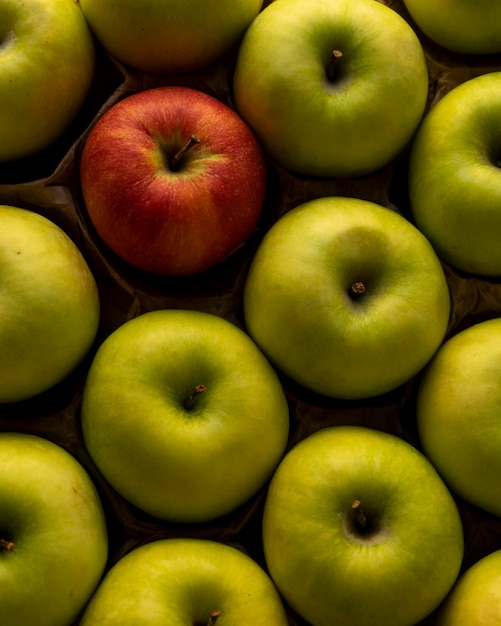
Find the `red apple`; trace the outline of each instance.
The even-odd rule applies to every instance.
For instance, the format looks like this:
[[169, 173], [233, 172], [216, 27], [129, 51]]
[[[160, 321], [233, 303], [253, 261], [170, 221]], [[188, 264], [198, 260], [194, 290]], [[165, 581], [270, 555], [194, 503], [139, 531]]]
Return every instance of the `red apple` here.
[[82, 193], [89, 216], [98, 234], [107, 246], [130, 265], [145, 271], [162, 275], [188, 275], [204, 271], [221, 262], [245, 242], [254, 230], [263, 206], [266, 183], [265, 160], [260, 146], [252, 132], [235, 111], [214, 97], [192, 88], [168, 86], [150, 89], [131, 95], [115, 104], [100, 117], [90, 131], [83, 149], [80, 168]]

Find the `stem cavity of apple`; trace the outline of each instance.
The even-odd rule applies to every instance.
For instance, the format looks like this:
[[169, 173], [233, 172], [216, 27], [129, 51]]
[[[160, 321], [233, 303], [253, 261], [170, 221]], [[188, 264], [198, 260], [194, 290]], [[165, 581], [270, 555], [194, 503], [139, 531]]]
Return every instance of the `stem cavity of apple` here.
[[343, 58], [343, 52], [335, 48], [332, 52], [328, 63], [326, 69], [326, 73], [327, 77], [330, 82], [334, 82], [338, 76], [339, 63], [339, 59]]
[[193, 408], [199, 396], [206, 391], [206, 386], [203, 384], [197, 384], [193, 392], [186, 400], [184, 404], [185, 409], [190, 410]]
[[171, 158], [169, 164], [170, 169], [175, 172], [179, 170], [182, 164], [182, 162], [185, 156], [192, 148], [192, 147], [200, 142], [199, 138], [195, 135], [192, 135], [189, 140], [185, 143], [183, 147], [176, 152]]
[[360, 540], [369, 539], [380, 531], [380, 524], [376, 514], [362, 505], [362, 503], [359, 499], [355, 499], [352, 504], [350, 509], [346, 517], [346, 527], [349, 534]]
[[361, 507], [361, 503], [360, 500], [355, 500], [352, 504], [352, 508], [355, 512], [355, 521], [358, 527], [365, 530], [367, 523], [367, 518]]
[[4, 550], [8, 552], [12, 552], [14, 548], [14, 542], [8, 540], [2, 539], [0, 539], [0, 549]]

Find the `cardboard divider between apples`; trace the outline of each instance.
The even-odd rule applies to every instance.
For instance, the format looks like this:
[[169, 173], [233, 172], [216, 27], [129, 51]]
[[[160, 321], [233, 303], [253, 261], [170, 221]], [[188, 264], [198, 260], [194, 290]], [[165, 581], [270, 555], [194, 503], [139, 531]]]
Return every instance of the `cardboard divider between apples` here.
[[[251, 238], [225, 262], [203, 274], [180, 278], [164, 278], [146, 275], [127, 266], [109, 252], [96, 235], [85, 212], [78, 177], [78, 167], [83, 145], [93, 122], [115, 103], [126, 96], [148, 88], [172, 84], [189, 86], [207, 92], [232, 107], [231, 78], [236, 55], [230, 54], [208, 70], [180, 77], [146, 75], [113, 61], [99, 49], [100, 61], [94, 86], [85, 109], [62, 140], [39, 155], [12, 165], [0, 165], [0, 203], [29, 208], [51, 219], [70, 235], [83, 253], [98, 283], [102, 304], [101, 323], [94, 349], [71, 375], [57, 387], [32, 400], [0, 407], [0, 429], [38, 434], [61, 445], [72, 453], [88, 470], [99, 488], [108, 518], [110, 537], [110, 563], [115, 562], [132, 548], [155, 539], [174, 536], [206, 537], [241, 546], [259, 562], [263, 562], [259, 537], [261, 509], [265, 493], [264, 489], [237, 511], [213, 523], [194, 525], [165, 523], [150, 517], [123, 500], [100, 476], [84, 447], [79, 422], [79, 410], [84, 381], [93, 354], [104, 338], [126, 321], [144, 312], [166, 308], [190, 308], [215, 313], [243, 327], [242, 290], [250, 261], [264, 233], [282, 215], [302, 202], [323, 196], [350, 195], [395, 208], [405, 216], [409, 215], [406, 181], [407, 152], [377, 173], [353, 179], [326, 179], [297, 175], [268, 160], [268, 188], [260, 223]], [[414, 398], [416, 378], [390, 393], [370, 400], [344, 401], [328, 399], [307, 391], [281, 375], [290, 406], [291, 430], [288, 448], [317, 430], [334, 424], [360, 424], [397, 434], [418, 446], [414, 423]], [[468, 276], [444, 264], [452, 298], [452, 312], [448, 336], [479, 321], [501, 315], [501, 285], [497, 281]], [[501, 68], [501, 56], [471, 58], [446, 52], [421, 35], [430, 75], [429, 107], [455, 86], [476, 75]], [[501, 544], [501, 520], [459, 501], [467, 541], [463, 569]], [[412, 22], [400, 0], [387, 0], [387, 4]], [[302, 624], [300, 618], [290, 613], [291, 624]], [[433, 624], [431, 615], [423, 624]]]

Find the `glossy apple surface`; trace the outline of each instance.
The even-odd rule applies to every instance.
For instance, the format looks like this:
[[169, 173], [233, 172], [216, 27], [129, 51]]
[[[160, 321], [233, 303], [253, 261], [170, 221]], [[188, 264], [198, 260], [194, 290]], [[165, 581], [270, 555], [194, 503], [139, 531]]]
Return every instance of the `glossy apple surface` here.
[[0, 289], [0, 403], [25, 400], [45, 391], [60, 382], [74, 370], [91, 348], [98, 329], [100, 314], [100, 303], [96, 282], [83, 256], [73, 241], [54, 223], [34, 212], [12, 206], [0, 205], [0, 253], [2, 261], [2, 279]]
[[245, 35], [239, 50], [234, 77], [235, 107], [257, 134], [269, 154], [282, 166], [306, 175], [336, 177], [349, 177], [374, 171], [387, 165], [409, 142], [424, 113], [428, 91], [428, 74], [423, 49], [413, 30], [398, 13], [379, 2], [343, 0], [332, 2], [328, 0], [278, 0], [267, 6], [252, 23]]
[[501, 488], [498, 478], [501, 468], [501, 432], [499, 428], [499, 415], [501, 411], [501, 390], [499, 384], [501, 373], [501, 319], [495, 318], [471, 326], [450, 338], [440, 349], [425, 371], [419, 387], [417, 399], [417, 421], [420, 438], [425, 453], [437, 468], [450, 488], [466, 500], [496, 515], [501, 517]]
[[465, 272], [492, 277], [501, 276], [501, 184], [499, 128], [501, 123], [501, 72], [491, 72], [471, 79], [455, 87], [439, 100], [426, 116], [416, 135], [412, 148], [409, 170], [409, 192], [414, 221], [435, 247], [439, 256], [456, 268]]
[[419, 28], [431, 39], [440, 45], [454, 52], [465, 54], [490, 54], [501, 52], [501, 30], [498, 26], [501, 22], [501, 7], [498, 3], [487, 0], [456, 0], [452, 2], [445, 0], [404, 0], [404, 4]]
[[98, 585], [106, 564], [108, 548], [107, 529], [99, 496], [87, 472], [66, 450], [45, 439], [31, 435], [3, 432], [0, 436], [0, 536], [0, 586], [2, 590], [2, 600], [0, 604], [0, 624], [21, 626], [67, 626], [74, 621]]
[[109, 0], [80, 0], [83, 12], [97, 37], [107, 50], [120, 61], [142, 71], [164, 74], [178, 74], [196, 71], [218, 61], [239, 43], [248, 26], [260, 11], [263, 0], [162, 0], [123, 0], [119, 3]]
[[275, 371], [248, 336], [234, 324], [213, 314], [186, 310], [159, 310], [146, 313], [127, 322], [112, 333], [100, 347], [91, 366], [84, 391], [82, 410], [82, 425], [86, 446], [105, 478], [125, 498], [151, 515], [172, 521], [191, 522], [207, 521], [231, 512], [250, 498], [267, 482], [282, 456], [287, 442], [289, 426], [288, 407], [284, 392]]
[[252, 132], [233, 110], [216, 99], [200, 91], [183, 87], [161, 87], [134, 94], [117, 103], [97, 121], [85, 143], [80, 169], [82, 190], [87, 210], [95, 228], [105, 243], [126, 262], [142, 270], [158, 274], [181, 275], [198, 273], [220, 263], [245, 242], [254, 230], [262, 209], [266, 184], [264, 156]]
[[463, 557], [463, 531], [460, 517], [454, 500], [432, 465], [417, 449], [398, 437], [372, 429], [354, 426], [335, 426], [318, 431], [300, 442], [286, 455], [273, 476], [265, 504], [263, 523], [263, 546], [269, 573], [288, 604], [313, 626], [360, 626], [407, 626], [418, 623], [433, 611], [445, 597], [456, 580]]
[[210, 540], [181, 538], [158, 540], [141, 546], [131, 551], [115, 564], [104, 579], [90, 603], [82, 619], [81, 626], [135, 626], [140, 623], [145, 626], [190, 626], [194, 624], [204, 626], [216, 624], [220, 626], [254, 626], [258, 624], [285, 626], [289, 625], [281, 599], [273, 583], [264, 571], [253, 559], [234, 547]]
[[437, 622], [437, 626], [484, 626], [488, 624], [501, 623], [501, 550], [497, 550], [486, 555], [467, 569], [455, 585], [439, 613]]
[[303, 203], [283, 215], [265, 235], [251, 263], [244, 290], [244, 309], [246, 329], [274, 365], [303, 386], [323, 395], [348, 399], [376, 396], [389, 391], [408, 381], [429, 361], [441, 343], [448, 327], [450, 308], [450, 294], [442, 266], [428, 241], [413, 225], [396, 212], [367, 201], [353, 198], [327, 197]]
[[71, 0], [0, 0], [0, 162], [13, 161], [33, 154], [47, 147], [60, 136], [73, 120], [83, 105], [93, 78], [95, 59], [95, 48], [89, 28], [77, 3]]

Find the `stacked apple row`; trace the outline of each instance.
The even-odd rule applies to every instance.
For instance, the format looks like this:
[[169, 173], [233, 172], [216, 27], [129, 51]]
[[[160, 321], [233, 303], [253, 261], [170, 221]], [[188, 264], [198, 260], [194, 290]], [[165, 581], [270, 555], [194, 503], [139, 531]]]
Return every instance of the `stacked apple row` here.
[[[229, 105], [199, 90], [171, 85], [123, 97], [99, 116], [85, 137], [77, 162], [84, 210], [95, 238], [118, 259], [142, 272], [168, 277], [193, 276], [230, 261], [256, 231], [265, 203], [269, 162], [304, 177], [353, 178], [380, 171], [410, 147], [408, 188], [413, 220], [388, 207], [354, 197], [319, 197], [288, 209], [263, 235], [246, 271], [242, 295], [242, 329], [217, 314], [185, 309], [156, 309], [136, 315], [101, 340], [98, 334], [103, 294], [81, 251], [59, 227], [35, 212], [12, 206], [0, 206], [2, 248], [9, 275], [4, 284], [6, 332], [2, 337], [0, 403], [21, 403], [58, 385], [90, 356], [79, 412], [83, 441], [98, 471], [119, 496], [155, 519], [194, 526], [222, 518], [266, 490], [261, 537], [266, 569], [240, 551], [219, 542], [178, 539], [150, 542], [109, 566], [107, 522], [100, 497], [85, 469], [60, 447], [42, 438], [10, 432], [0, 436], [5, 506], [0, 531], [1, 556], [12, 564], [1, 580], [7, 595], [0, 608], [0, 622], [10, 625], [119, 624], [290, 624], [289, 609], [313, 626], [344, 624], [416, 624], [440, 608], [439, 624], [486, 623], [485, 611], [500, 610], [491, 594], [499, 578], [498, 552], [462, 576], [465, 536], [457, 498], [499, 518], [501, 512], [497, 474], [500, 440], [496, 420], [500, 399], [498, 376], [500, 319], [492, 319], [455, 334], [451, 322], [451, 294], [443, 264], [474, 276], [499, 277], [498, 210], [500, 197], [498, 123], [501, 112], [501, 73], [493, 72], [464, 82], [425, 114], [429, 80], [423, 48], [412, 27], [392, 9], [373, 0], [321, 2], [282, 0], [238, 4], [242, 13], [217, 24], [231, 24], [232, 38], [202, 47], [216, 55], [197, 61], [159, 49], [159, 31], [149, 31], [150, 50], [113, 37], [111, 5], [81, 0], [81, 9], [96, 38], [118, 61], [140, 71], [173, 74], [194, 71], [238, 44]], [[419, 376], [415, 410], [419, 447], [375, 428], [341, 425], [322, 428], [298, 442], [292, 440], [288, 380], [320, 398], [357, 402], [391, 393]], [[26, 524], [24, 493], [36, 493], [37, 525]], [[11, 143], [6, 130], [4, 162], [18, 157], [19, 136]], [[187, 25], [184, 18], [165, 41], [175, 40]], [[465, 225], [463, 239], [449, 227], [456, 219]], [[131, 8], [128, 27], [138, 30], [139, 16]], [[353, 75], [371, 95], [360, 98]], [[124, 54], [139, 50], [146, 64]], [[377, 104], [384, 94], [397, 108]], [[490, 582], [487, 599], [476, 589]], [[498, 49], [474, 49], [467, 52], [490, 54]], [[158, 66], [158, 59], [168, 59], [177, 66]], [[292, 122], [310, 129], [307, 139]], [[495, 42], [498, 32], [480, 39]], [[25, 584], [27, 567], [34, 585]], [[51, 118], [39, 103], [43, 120]], [[75, 3], [64, 7], [75, 16]]]
[[[426, 239], [397, 213], [357, 199], [319, 199], [290, 211], [268, 231], [252, 262], [244, 293], [244, 307], [250, 336], [218, 315], [188, 310], [156, 310], [134, 317], [108, 336], [98, 348], [86, 376], [80, 414], [85, 445], [99, 471], [118, 494], [153, 517], [171, 522], [195, 524], [220, 518], [247, 502], [271, 480], [265, 504], [262, 536], [265, 559], [273, 581], [289, 605], [312, 624], [328, 624], [335, 613], [347, 621], [364, 619], [369, 610], [372, 623], [418, 623], [441, 603], [457, 578], [463, 559], [463, 531], [458, 509], [447, 487], [474, 504], [500, 516], [497, 475], [484, 470], [499, 462], [496, 417], [499, 395], [496, 362], [499, 349], [489, 349], [501, 326], [499, 318], [478, 324], [433, 347], [417, 397], [417, 420], [424, 449], [433, 466], [415, 447], [390, 434], [353, 426], [325, 427], [288, 450], [289, 406], [280, 378], [264, 354], [282, 371], [298, 362], [297, 381], [312, 389], [335, 371], [336, 389], [318, 388], [318, 393], [349, 398], [367, 397], [402, 383], [401, 366], [412, 364], [412, 376], [422, 365], [414, 363], [416, 343], [426, 351], [426, 331], [438, 318], [422, 317], [431, 292], [443, 335], [449, 315], [449, 295], [441, 267]], [[41, 561], [39, 574], [45, 578], [48, 564], [57, 599], [66, 587], [70, 606], [56, 601], [47, 609], [48, 589], [35, 598], [29, 585], [22, 603], [16, 591], [26, 565], [22, 559], [12, 566], [21, 570], [14, 579], [7, 569], [12, 601], [2, 605], [7, 624], [26, 611], [29, 624], [36, 606], [36, 623], [65, 624], [85, 605], [105, 568], [107, 536], [102, 507], [88, 476], [67, 455], [32, 436], [3, 433], [3, 492], [7, 499], [1, 542], [7, 555], [23, 554], [24, 543], [45, 546], [25, 553], [26, 560]], [[11, 316], [10, 331], [3, 355], [2, 402], [19, 402], [61, 381], [90, 349], [96, 334], [100, 311], [96, 284], [78, 249], [58, 227], [34, 212], [2, 206], [5, 262], [14, 269], [5, 316]], [[108, 573], [91, 602], [82, 624], [124, 623], [123, 613], [109, 608], [117, 604], [134, 620], [146, 609], [137, 599], [138, 580], [121, 562]], [[387, 270], [382, 274], [369, 276], [364, 280], [337, 285], [332, 243], [354, 232], [379, 243]], [[23, 490], [33, 491], [50, 524], [34, 530], [20, 519], [20, 480]], [[389, 598], [366, 594], [360, 609], [342, 599], [367, 587], [384, 560]], [[167, 561], [170, 545], [158, 545], [159, 568], [169, 577], [186, 550], [198, 551], [197, 545], [172, 544], [174, 563]], [[288, 273], [274, 263], [274, 257], [291, 258], [281, 248], [291, 244], [302, 253], [297, 267], [306, 266], [309, 274]], [[291, 337], [287, 327], [262, 335], [267, 317], [299, 331]], [[86, 585], [81, 577], [82, 549], [90, 561]], [[232, 615], [224, 600], [211, 597], [215, 610]], [[154, 614], [172, 610], [159, 600], [147, 610]], [[341, 266], [360, 268], [360, 247], [350, 245], [349, 254], [358, 253], [357, 263]], [[363, 326], [349, 326], [355, 315], [369, 319]], [[311, 292], [310, 285], [316, 281], [335, 285]], [[192, 620], [209, 609], [197, 601]], [[216, 546], [207, 546], [208, 559], [219, 559]], [[275, 593], [273, 610], [286, 614]], [[390, 354], [395, 368], [378, 366]], [[272, 585], [259, 572], [268, 595]], [[238, 597], [233, 595], [226, 601], [238, 608]], [[151, 574], [150, 547], [144, 554]], [[404, 591], [415, 600], [401, 603]], [[382, 313], [373, 329], [368, 321]], [[33, 280], [33, 267], [38, 267], [37, 284]], [[321, 259], [304, 263], [304, 255]], [[278, 294], [275, 305], [267, 294]], [[400, 233], [399, 246], [391, 238]], [[327, 230], [332, 215], [335, 228]]]

